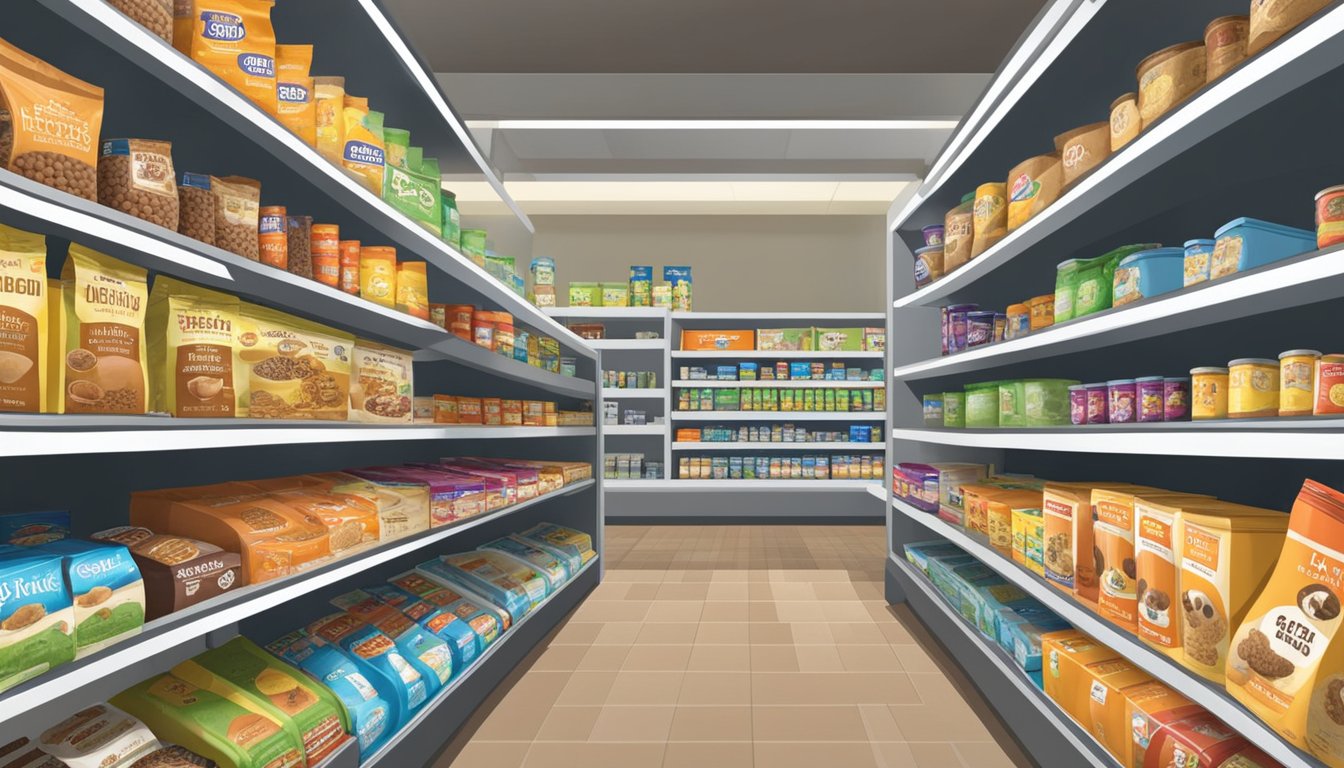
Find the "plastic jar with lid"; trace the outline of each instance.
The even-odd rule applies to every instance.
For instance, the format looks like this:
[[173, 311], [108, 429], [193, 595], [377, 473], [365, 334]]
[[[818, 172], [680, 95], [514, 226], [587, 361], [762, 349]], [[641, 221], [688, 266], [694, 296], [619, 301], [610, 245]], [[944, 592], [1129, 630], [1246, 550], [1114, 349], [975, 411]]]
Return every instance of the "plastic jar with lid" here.
[[1107, 381], [1109, 423], [1134, 423], [1137, 418], [1136, 395], [1136, 383], [1134, 379], [1118, 379]]
[[1004, 339], [1012, 339], [1028, 335], [1031, 329], [1030, 322], [1030, 308], [1024, 303], [1009, 305], [1006, 309], [1006, 323]]
[[1082, 384], [1068, 386], [1070, 410], [1070, 420], [1072, 425], [1082, 425], [1087, 423], [1088, 407], [1088, 399], [1087, 386]]
[[1137, 416], [1137, 422], [1160, 422], [1164, 420], [1164, 380], [1162, 376], [1139, 377], [1135, 381], [1136, 392]]
[[1228, 410], [1229, 369], [1224, 367], [1199, 367], [1191, 370], [1191, 415], [1193, 420], [1220, 419], [1227, 418]]
[[1315, 402], [1315, 384], [1316, 366], [1323, 353], [1316, 350], [1299, 349], [1282, 352], [1279, 356], [1280, 384], [1278, 416], [1300, 416], [1312, 414]]
[[1109, 423], [1109, 396], [1107, 382], [1095, 382], [1084, 385], [1086, 392], [1087, 415], [1086, 424], [1102, 424]]
[[1277, 416], [1279, 408], [1279, 378], [1278, 361], [1256, 358], [1241, 358], [1229, 362], [1228, 418], [1256, 418]]
[[1168, 377], [1163, 379], [1164, 413], [1164, 421], [1185, 421], [1190, 419], [1190, 377]]
[[995, 313], [991, 311], [973, 311], [967, 313], [965, 344], [965, 348], [972, 348], [989, 344], [993, 342]]

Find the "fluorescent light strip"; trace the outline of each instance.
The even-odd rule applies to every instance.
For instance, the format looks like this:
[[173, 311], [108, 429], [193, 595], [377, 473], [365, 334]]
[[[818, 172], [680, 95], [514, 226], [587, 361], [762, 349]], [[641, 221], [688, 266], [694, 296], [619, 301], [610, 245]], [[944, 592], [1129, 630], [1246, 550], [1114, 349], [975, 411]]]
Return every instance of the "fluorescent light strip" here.
[[934, 130], [949, 130], [956, 127], [957, 120], [754, 120], [654, 120], [632, 119], [505, 119], [493, 120], [467, 121], [467, 127], [473, 129], [528, 130]]
[[398, 33], [394, 30], [384, 14], [372, 0], [359, 0], [361, 5], [420, 86], [424, 93], [455, 133], [491, 185], [529, 231], [535, 234], [535, 227], [528, 217], [509, 195], [479, 150], [468, 130], [458, 119]]

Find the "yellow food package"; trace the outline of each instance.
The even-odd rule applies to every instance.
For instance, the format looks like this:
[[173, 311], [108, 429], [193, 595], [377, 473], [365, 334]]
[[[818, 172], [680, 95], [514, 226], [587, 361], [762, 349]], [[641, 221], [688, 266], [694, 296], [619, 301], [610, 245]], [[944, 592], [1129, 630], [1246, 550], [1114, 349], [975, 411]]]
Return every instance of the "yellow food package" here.
[[357, 378], [350, 388], [351, 401], [350, 420], [358, 422], [409, 423], [413, 422], [413, 358], [410, 352], [358, 339], [354, 351], [353, 370]]
[[147, 326], [149, 337], [147, 343], [151, 375], [151, 410], [185, 418], [233, 418], [236, 407], [234, 356], [235, 328], [241, 303], [237, 297], [185, 283], [160, 274], [155, 280], [150, 296]]
[[273, 310], [244, 302], [241, 307], [234, 366], [238, 395], [237, 411], [249, 418], [347, 420], [353, 338], [336, 330]]
[[276, 45], [276, 66], [277, 120], [311, 146], [317, 147], [316, 105], [313, 79], [310, 74], [313, 45]]
[[1206, 497], [1169, 491], [1137, 492], [1127, 489], [1098, 488], [1092, 489], [1091, 503], [1094, 520], [1093, 529], [1094, 556], [1099, 580], [1098, 611], [1102, 616], [1137, 634], [1137, 611], [1138, 591], [1137, 564], [1135, 550], [1135, 498], [1141, 494], [1144, 500], [1156, 502]]
[[425, 320], [429, 320], [429, 302], [427, 284], [427, 265], [424, 261], [399, 262], [397, 274], [396, 308], [412, 316]]
[[395, 306], [397, 294], [397, 264], [395, 248], [386, 246], [363, 246], [360, 252], [360, 295], [364, 298], [384, 306], [391, 307]]
[[1154, 707], [1167, 708], [1189, 703], [1111, 649], [1075, 630], [1065, 630], [1041, 635], [1044, 692], [1112, 754], [1121, 765], [1131, 766], [1134, 748], [1129, 718], [1134, 711], [1155, 711]]
[[1344, 494], [1307, 479], [1292, 507], [1287, 532], [1272, 573], [1231, 639], [1225, 671], [1227, 691], [1293, 745], [1307, 749], [1329, 766], [1344, 766], [1344, 724], [1340, 715], [1341, 693], [1344, 689], [1344, 641], [1336, 642], [1342, 620], [1340, 595], [1344, 585]]
[[352, 96], [346, 93], [343, 107], [344, 143], [341, 155], [341, 165], [375, 195], [381, 195], [385, 166], [385, 151], [383, 133], [383, 116], [381, 112], [370, 111], [367, 98]]
[[72, 77], [46, 63], [0, 40], [0, 166], [33, 180], [92, 201], [97, 197], [96, 167], [104, 105], [103, 89]]
[[62, 396], [56, 405], [61, 413], [97, 413], [142, 414], [146, 412], [148, 385], [146, 343], [144, 332], [148, 300], [147, 274], [145, 270], [73, 243], [62, 271], [63, 297], [59, 332], [63, 341], [61, 359], [52, 363], [59, 376]]
[[49, 325], [45, 238], [41, 235], [10, 228], [0, 225], [0, 412], [38, 413], [47, 411]]
[[325, 76], [313, 78], [316, 143], [317, 150], [334, 163], [339, 163], [344, 145], [344, 104], [345, 94], [343, 77]]
[[272, 0], [179, 0], [175, 5], [174, 44], [176, 48], [229, 84], [273, 116], [277, 114], [275, 56], [276, 42], [270, 15], [274, 4]]

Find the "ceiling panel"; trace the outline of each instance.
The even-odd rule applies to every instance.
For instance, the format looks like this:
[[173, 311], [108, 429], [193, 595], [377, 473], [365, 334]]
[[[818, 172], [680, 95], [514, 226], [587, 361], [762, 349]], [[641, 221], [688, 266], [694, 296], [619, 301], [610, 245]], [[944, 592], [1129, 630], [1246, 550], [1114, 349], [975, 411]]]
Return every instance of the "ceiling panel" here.
[[461, 0], [382, 0], [437, 72], [806, 73], [993, 72], [1046, 0], [681, 0], [670, 2], [663, 0], [496, 0], [490, 3]]
[[693, 131], [649, 130], [608, 131], [603, 132], [614, 156], [619, 158], [640, 159], [723, 159], [728, 160], [783, 159], [788, 143], [788, 131], [742, 130], [697, 130]]

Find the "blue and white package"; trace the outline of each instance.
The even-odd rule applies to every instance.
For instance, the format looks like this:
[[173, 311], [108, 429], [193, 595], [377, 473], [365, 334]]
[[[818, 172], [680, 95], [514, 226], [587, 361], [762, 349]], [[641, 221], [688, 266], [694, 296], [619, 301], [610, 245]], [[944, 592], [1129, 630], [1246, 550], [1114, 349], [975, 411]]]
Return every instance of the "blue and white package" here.
[[127, 548], [119, 544], [71, 539], [60, 539], [33, 548], [62, 558], [66, 581], [73, 601], [76, 658], [81, 658], [129, 636], [139, 633], [145, 622], [145, 588], [139, 569]]
[[581, 531], [551, 523], [543, 522], [517, 535], [523, 539], [566, 556], [570, 567], [571, 579], [584, 565], [597, 555], [592, 546], [592, 539], [590, 535]]
[[331, 599], [331, 604], [361, 619], [393, 639], [403, 656], [413, 664], [424, 678], [429, 696], [433, 696], [451, 679], [453, 672], [451, 651], [445, 642], [394, 608], [362, 590], [355, 590]]
[[428, 700], [428, 690], [423, 676], [403, 655], [393, 640], [380, 631], [348, 613], [339, 612], [315, 621], [308, 628], [309, 635], [316, 641], [334, 646], [345, 652], [356, 664], [360, 672], [374, 682], [379, 691], [388, 690], [392, 695], [384, 697], [394, 704], [396, 719], [395, 731], [405, 726], [419, 707]]
[[458, 674], [479, 655], [480, 639], [469, 625], [452, 612], [428, 602], [420, 597], [392, 584], [379, 584], [367, 587], [366, 591], [382, 602], [395, 609], [446, 643], [452, 655], [454, 674]]
[[12, 687], [75, 659], [75, 645], [71, 632], [74, 625], [72, 601], [63, 573], [63, 561], [60, 556], [31, 549], [5, 546], [0, 552], [0, 690]]
[[497, 539], [483, 545], [478, 549], [496, 551], [532, 567], [548, 581], [549, 592], [555, 592], [569, 580], [572, 575], [566, 560], [556, 553], [517, 536], [512, 535]]
[[445, 556], [419, 564], [417, 570], [436, 580], [459, 584], [478, 593], [508, 611], [512, 622], [516, 623], [548, 595], [547, 580], [536, 573], [535, 569], [506, 557], [496, 552], [477, 550], [476, 551]]
[[412, 570], [389, 579], [390, 583], [456, 616], [467, 623], [477, 637], [477, 655], [484, 652], [499, 636], [511, 626], [511, 618], [508, 612], [483, 597], [469, 591], [455, 583], [451, 584], [431, 578], [421, 572]]
[[361, 757], [365, 757], [377, 749], [392, 735], [397, 717], [395, 709], [386, 697], [393, 695], [390, 689], [380, 691], [374, 681], [361, 672], [355, 661], [345, 652], [332, 645], [322, 645], [316, 642], [302, 629], [268, 643], [266, 649], [283, 660], [297, 667], [332, 692], [342, 704], [349, 722], [346, 724], [357, 740]]
[[46, 543], [66, 538], [70, 535], [70, 514], [66, 511], [37, 511], [0, 515], [0, 543], [18, 546], [29, 546]]

